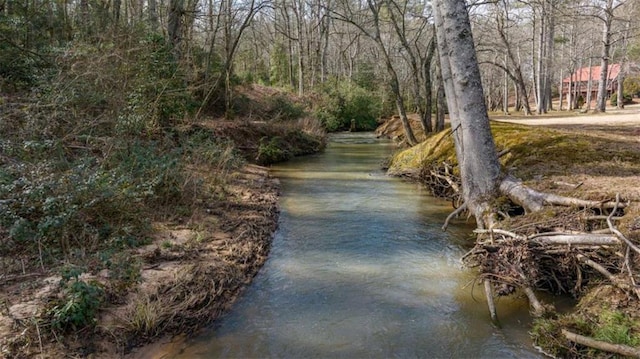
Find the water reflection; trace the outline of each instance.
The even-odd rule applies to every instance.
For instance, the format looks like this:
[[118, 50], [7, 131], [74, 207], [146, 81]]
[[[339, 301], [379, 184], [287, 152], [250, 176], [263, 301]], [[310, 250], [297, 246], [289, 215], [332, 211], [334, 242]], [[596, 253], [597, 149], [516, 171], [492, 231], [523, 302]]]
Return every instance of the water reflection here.
[[[211, 330], [186, 344], [178, 358], [313, 357], [435, 357], [536, 358], [541, 357], [531, 347], [526, 330], [528, 318], [525, 300], [502, 300], [497, 304], [505, 326], [500, 330], [491, 326], [484, 303], [472, 296], [472, 275], [460, 267], [459, 259], [464, 252], [461, 246], [470, 228], [461, 226], [443, 234], [440, 227], [449, 209], [447, 204], [430, 198], [419, 186], [386, 177], [377, 164], [392, 152], [392, 146], [369, 135], [343, 135], [335, 137], [325, 153], [276, 167], [274, 173], [282, 182], [281, 219], [269, 260], [231, 312], [219, 320]], [[482, 298], [480, 291], [476, 289], [474, 297]]]

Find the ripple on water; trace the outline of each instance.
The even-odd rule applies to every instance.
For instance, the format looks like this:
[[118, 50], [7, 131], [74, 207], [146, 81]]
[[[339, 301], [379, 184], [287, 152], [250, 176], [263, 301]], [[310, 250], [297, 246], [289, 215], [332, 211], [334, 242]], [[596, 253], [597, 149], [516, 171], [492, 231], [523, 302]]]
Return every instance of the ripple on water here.
[[480, 290], [472, 285], [472, 275], [461, 268], [459, 260], [464, 251], [460, 246], [468, 229], [443, 233], [440, 226], [449, 209], [447, 204], [430, 198], [416, 185], [388, 177], [378, 170], [378, 163], [392, 152], [392, 147], [368, 134], [341, 134], [334, 136], [325, 153], [279, 166], [274, 172], [282, 181], [281, 217], [269, 260], [231, 312], [219, 320], [209, 332], [189, 342], [179, 358], [232, 357], [282, 357], [287, 358], [432, 357], [537, 358], [541, 357], [529, 344], [526, 325], [528, 318], [526, 305], [518, 301], [500, 300], [498, 311], [505, 314], [504, 330], [491, 327]]

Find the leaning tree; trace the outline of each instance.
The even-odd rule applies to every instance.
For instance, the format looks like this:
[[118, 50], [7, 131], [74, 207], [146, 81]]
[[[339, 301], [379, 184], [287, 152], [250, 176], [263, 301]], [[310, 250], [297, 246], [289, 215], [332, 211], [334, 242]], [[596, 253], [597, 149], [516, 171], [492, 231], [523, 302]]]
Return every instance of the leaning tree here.
[[[592, 246], [605, 243], [617, 245], [622, 243], [640, 254], [640, 250], [611, 225], [610, 220], [614, 213], [621, 214], [626, 205], [617, 201], [590, 201], [539, 192], [530, 188], [513, 176], [502, 172], [491, 129], [483, 94], [480, 74], [465, 0], [434, 0], [434, 10], [438, 51], [450, 117], [452, 135], [455, 146], [464, 203], [447, 220], [464, 209], [475, 217], [480, 235], [476, 248], [482, 247], [472, 253], [476, 262], [485, 261], [480, 264], [490, 309], [492, 305], [492, 284], [508, 278], [508, 287], [521, 287], [530, 300], [535, 314], [542, 314], [545, 309], [535, 297], [533, 289], [540, 280], [532, 277], [539, 275], [540, 270], [528, 268], [540, 265], [539, 261], [514, 262], [508, 251], [517, 244], [527, 253], [526, 258], [535, 258], [536, 252], [545, 258], [559, 250], [546, 251], [546, 245], [564, 245], [563, 256], [572, 256], [572, 263], [582, 263], [600, 270], [587, 256], [570, 252], [576, 246], [587, 245]], [[498, 203], [498, 197], [506, 197], [523, 208], [526, 213], [540, 211], [547, 206], [555, 205], [597, 210], [601, 213], [609, 213], [608, 225], [612, 228], [608, 234], [602, 235], [595, 233], [552, 233], [518, 234], [500, 227]], [[629, 269], [629, 280], [634, 284], [633, 271]], [[548, 269], [553, 270], [557, 263], [549, 263]], [[499, 259], [493, 254], [503, 254]], [[496, 317], [493, 309], [492, 318]]]

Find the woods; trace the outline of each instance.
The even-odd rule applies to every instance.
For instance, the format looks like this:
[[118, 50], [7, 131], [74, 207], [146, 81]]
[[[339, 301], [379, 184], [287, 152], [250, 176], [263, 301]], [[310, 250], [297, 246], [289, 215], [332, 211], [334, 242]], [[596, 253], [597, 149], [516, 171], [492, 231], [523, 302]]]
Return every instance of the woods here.
[[[14, 354], [36, 342], [92, 328], [97, 334], [100, 307], [121, 304], [162, 258], [201, 259], [188, 279], [193, 284], [221, 272], [217, 283], [233, 283], [231, 290], [214, 293], [215, 300], [231, 302], [265, 259], [276, 213], [274, 193], [245, 205], [264, 219], [264, 228], [243, 225], [229, 214], [251, 198], [238, 182], [247, 163], [269, 164], [323, 149], [325, 131], [371, 131], [382, 118], [397, 117], [404, 133], [396, 138], [404, 147], [420, 146], [423, 140], [439, 136], [434, 148], [451, 136], [456, 161], [432, 163], [421, 175], [457, 206], [445, 225], [465, 210], [476, 219], [478, 244], [464, 259], [479, 269], [489, 304], [494, 294], [510, 294], [518, 287], [528, 296], [537, 315], [548, 310], [536, 299], [535, 288], [577, 293], [597, 272], [625, 295], [636, 296], [637, 247], [618, 228], [619, 220], [627, 224], [629, 201], [612, 198], [584, 199], [535, 190], [505, 167], [503, 156], [526, 149], [496, 145], [488, 113], [542, 115], [552, 111], [605, 112], [613, 106], [621, 108], [640, 91], [640, 4], [634, 0], [505, 0], [470, 2], [461, 1], [337, 0], [33, 0], [0, 0], [0, 249], [2, 253], [2, 284], [11, 286], [23, 279], [57, 275], [59, 286], [33, 299], [43, 310], [18, 318], [23, 332], [5, 346]], [[206, 290], [194, 291], [188, 302], [199, 310], [177, 318], [166, 312], [153, 316], [159, 306], [172, 308], [158, 293], [171, 293], [171, 299], [181, 300], [190, 293], [178, 282], [141, 297], [121, 316], [136, 318], [119, 332], [121, 342], [150, 340], [163, 331], [193, 329], [200, 314], [212, 320], [225, 304], [209, 309], [203, 304], [214, 300]], [[190, 234], [196, 239], [222, 222], [227, 230], [223, 250], [213, 239], [192, 241], [140, 254], [136, 250], [158, 240], [158, 222], [180, 226], [194, 218], [210, 220]], [[544, 215], [549, 210], [563, 222], [544, 217], [545, 224], [519, 231], [505, 227], [520, 214]], [[600, 343], [563, 328], [554, 328], [549, 335], [562, 334], [574, 343]], [[222, 252], [222, 270], [208, 255]], [[637, 158], [626, 151], [617, 164]], [[612, 153], [603, 144], [597, 154]], [[623, 346], [620, 353], [637, 353]], [[551, 146], [557, 137], [544, 138]]]
[[[180, 75], [196, 103], [198, 116], [207, 108], [221, 106], [232, 117], [234, 102], [233, 87], [243, 83], [285, 87], [300, 96], [326, 93], [329, 82], [349, 83], [370, 91], [379, 105], [377, 116], [399, 115], [405, 124], [407, 112], [418, 112], [423, 129], [430, 133], [435, 126], [432, 122], [439, 69], [434, 60], [433, 6], [428, 2], [371, 1], [367, 2], [333, 1], [325, 3], [318, 1], [160, 1], [138, 2], [116, 1], [107, 3], [38, 1], [24, 3], [13, 0], [5, 0], [1, 6], [3, 61], [0, 69], [4, 89], [17, 91], [35, 84], [35, 74], [55, 62], [56, 49], [86, 44], [108, 43], [123, 36], [154, 34], [162, 37], [171, 50], [180, 71], [189, 71]], [[603, 112], [610, 96], [620, 90], [606, 87], [612, 80], [607, 75], [609, 64], [624, 64], [618, 80], [623, 94], [636, 92], [632, 79], [637, 78], [637, 25], [632, 20], [639, 11], [635, 1], [590, 1], [572, 2], [553, 0], [534, 2], [502, 0], [469, 5], [470, 22], [478, 35], [475, 39], [488, 110], [495, 110], [545, 113], [554, 108], [587, 108]], [[597, 89], [597, 96], [587, 99], [572, 89], [561, 88], [565, 77], [590, 64], [601, 67], [599, 79], [590, 85]], [[416, 143], [406, 124], [407, 143]]]

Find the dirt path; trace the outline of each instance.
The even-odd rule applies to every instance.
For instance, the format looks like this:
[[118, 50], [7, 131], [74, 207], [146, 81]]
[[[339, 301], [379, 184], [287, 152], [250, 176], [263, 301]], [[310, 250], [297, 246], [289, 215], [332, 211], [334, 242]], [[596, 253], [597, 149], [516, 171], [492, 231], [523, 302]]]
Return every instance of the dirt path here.
[[537, 126], [547, 126], [557, 128], [612, 129], [610, 127], [624, 127], [632, 133], [637, 135], [640, 128], [640, 104], [629, 105], [623, 110], [611, 109], [605, 113], [593, 114], [595, 113], [555, 112], [542, 116], [495, 116], [493, 120], [502, 122], [506, 122]]

